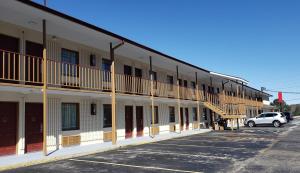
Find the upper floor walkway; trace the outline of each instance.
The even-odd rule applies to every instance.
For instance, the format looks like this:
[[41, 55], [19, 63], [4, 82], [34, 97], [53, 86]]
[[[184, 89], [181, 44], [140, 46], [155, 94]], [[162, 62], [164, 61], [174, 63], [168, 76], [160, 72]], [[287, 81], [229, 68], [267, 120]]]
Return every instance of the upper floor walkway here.
[[[212, 106], [216, 107], [223, 111], [219, 114], [236, 115], [245, 115], [247, 107], [253, 107], [257, 109], [261, 109], [263, 105], [262, 99], [257, 97], [246, 97], [243, 88], [234, 92], [227, 91], [224, 87], [221, 91], [203, 89], [199, 89], [199, 81], [194, 81], [194, 84], [189, 87], [182, 83], [181, 79], [177, 79], [173, 83], [173, 79], [166, 82], [157, 81], [154, 76], [153, 80], [130, 74], [124, 74], [116, 73], [114, 78], [110, 70], [103, 70], [99, 68], [54, 60], [49, 58], [46, 63], [47, 87], [50, 89], [70, 90], [78, 92], [89, 91], [108, 93], [112, 92], [112, 80], [115, 79], [115, 89], [117, 94], [122, 94], [133, 95], [137, 97], [142, 96], [149, 96], [166, 98], [179, 100], [188, 100], [203, 103], [208, 103]], [[36, 87], [40, 88], [44, 85], [43, 72], [44, 72], [43, 65], [44, 61], [43, 58], [4, 50], [0, 50], [0, 68], [0, 83], [3, 85], [8, 85], [32, 87]], [[212, 88], [215, 86], [207, 86]], [[218, 109], [214, 111], [218, 113]]]

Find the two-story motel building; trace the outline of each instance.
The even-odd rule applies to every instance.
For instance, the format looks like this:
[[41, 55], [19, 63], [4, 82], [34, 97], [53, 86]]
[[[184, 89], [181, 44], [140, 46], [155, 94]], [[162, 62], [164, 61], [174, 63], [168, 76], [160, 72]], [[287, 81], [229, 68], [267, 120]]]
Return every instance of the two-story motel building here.
[[249, 83], [241, 78], [215, 73], [185, 62], [145, 46], [123, 37], [30, 1], [4, 0], [0, 4], [0, 156], [14, 154], [21, 154], [44, 150], [46, 153], [73, 145], [87, 145], [113, 141], [112, 145], [121, 140], [128, 140], [142, 136], [152, 136], [183, 131], [194, 130], [201, 128], [215, 128], [215, 120], [220, 117], [228, 120], [228, 126], [236, 126], [243, 123], [243, 117], [257, 115], [262, 109], [262, 101], [268, 99], [269, 95], [246, 85]]

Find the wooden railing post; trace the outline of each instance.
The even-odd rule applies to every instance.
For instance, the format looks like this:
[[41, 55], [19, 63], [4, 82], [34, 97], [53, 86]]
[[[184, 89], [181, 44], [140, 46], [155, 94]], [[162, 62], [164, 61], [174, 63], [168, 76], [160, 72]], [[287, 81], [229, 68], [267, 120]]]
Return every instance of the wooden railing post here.
[[254, 111], [253, 105], [253, 101], [252, 94], [250, 99], [251, 113], [251, 117], [253, 117]]
[[110, 49], [111, 67], [111, 98], [112, 116], [112, 143], [113, 145], [116, 144], [117, 139], [116, 130], [116, 104], [115, 87], [115, 66], [114, 55], [114, 51], [112, 45], [112, 43], [110, 43]]
[[258, 100], [256, 96], [256, 101], [255, 106], [256, 104], [256, 108], [257, 116], [259, 114], [258, 105]]
[[200, 125], [201, 122], [200, 117], [200, 103], [199, 92], [198, 79], [197, 72], [195, 72], [195, 77], [196, 89], [196, 93], [197, 107], [197, 115], [198, 125], [198, 129], [202, 128], [201, 127], [201, 123]]
[[[237, 115], [240, 115], [241, 113], [241, 106], [239, 94], [239, 86], [237, 83], [237, 91], [236, 96], [238, 107], [238, 111]], [[239, 130], [239, 118], [235, 119], [237, 120], [237, 130]]]
[[225, 84], [222, 80], [222, 97], [223, 101], [222, 99], [221, 104], [222, 108], [226, 111], [223, 111], [227, 113], [226, 104], [226, 97], [225, 88]]
[[123, 40], [122, 43], [119, 44], [114, 47], [113, 47], [111, 42], [110, 44], [110, 50], [111, 68], [111, 99], [112, 117], [112, 143], [113, 145], [116, 144], [117, 139], [117, 135], [116, 126], [117, 126], [116, 121], [116, 97], [115, 74], [115, 65], [114, 50], [118, 48], [124, 44]]
[[239, 86], [240, 85], [236, 84], [236, 98], [235, 98], [237, 103], [238, 109], [237, 107], [238, 111], [237, 109], [237, 114], [240, 114], [241, 110], [240, 109], [240, 104], [239, 91]]
[[151, 132], [150, 132], [154, 138], [155, 135], [154, 130], [155, 117], [154, 106], [154, 86], [153, 71], [152, 62], [152, 58], [153, 57], [149, 56], [150, 66], [150, 73], [151, 89], [151, 111], [152, 109], [151, 114], [152, 119], [151, 123], [151, 127], [152, 125]]
[[48, 111], [47, 88], [47, 57], [46, 40], [46, 21], [44, 18], [43, 23], [43, 152], [46, 157], [47, 153], [47, 117]]
[[[212, 91], [213, 82], [212, 81], [212, 77], [210, 77], [210, 92], [208, 92], [208, 94], [209, 98], [208, 98], [210, 103], [213, 105], [214, 105], [213, 99], [212, 95], [213, 96], [214, 91]], [[211, 111], [212, 115], [210, 116], [212, 117], [211, 122], [211, 126], [212, 124], [214, 129], [215, 116], [215, 112], [213, 111]]]
[[182, 122], [181, 117], [180, 113], [181, 115], [180, 106], [181, 106], [180, 101], [180, 90], [179, 79], [179, 75], [178, 64], [176, 67], [176, 71], [177, 85], [177, 98], [178, 112], [178, 117], [179, 129], [180, 133], [182, 129], [181, 128], [181, 120]]
[[234, 96], [233, 93], [233, 86], [231, 82], [231, 111], [234, 115], [235, 113], [234, 103], [233, 96]]
[[242, 83], [242, 93], [243, 107], [243, 114], [247, 115], [245, 114], [247, 114], [246, 111], [246, 107], [245, 103], [246, 105], [245, 100], [245, 96], [244, 83]]

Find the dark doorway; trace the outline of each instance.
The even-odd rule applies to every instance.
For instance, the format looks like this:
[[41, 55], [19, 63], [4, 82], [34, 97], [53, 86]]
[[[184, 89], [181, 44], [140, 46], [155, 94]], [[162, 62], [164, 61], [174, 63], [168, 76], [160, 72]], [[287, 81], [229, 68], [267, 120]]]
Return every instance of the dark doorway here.
[[19, 74], [20, 68], [19, 70], [19, 65], [21, 57], [18, 53], [19, 51], [19, 39], [14, 37], [4, 35], [0, 34], [0, 68], [1, 66], [0, 75], [0, 82], [11, 83], [19, 83], [20, 76]]
[[[152, 70], [153, 80], [153, 84], [154, 84], [153, 88], [156, 89], [157, 89], [158, 84], [157, 81], [158, 77], [157, 79], [157, 72], [153, 71]], [[156, 93], [155, 92], [155, 94], [156, 94]]]
[[127, 65], [124, 65], [124, 74], [127, 75], [132, 76], [132, 67]]
[[125, 106], [125, 138], [130, 138], [132, 137], [133, 125], [133, 106]]
[[203, 97], [205, 98], [202, 98], [206, 101], [207, 101], [206, 94], [206, 85], [204, 84], [202, 84]]
[[212, 110], [209, 110], [210, 116], [209, 114], [210, 118], [210, 123], [211, 127], [214, 127], [213, 112]]
[[136, 106], [136, 124], [137, 132], [137, 136], [143, 136], [143, 127], [144, 129], [143, 122], [143, 106]]
[[184, 87], [187, 87], [188, 85], [188, 84], [187, 80], [184, 80]]
[[185, 118], [186, 122], [185, 120], [186, 124], [186, 130], [190, 129], [189, 128], [189, 112], [188, 108], [185, 108]]
[[25, 69], [25, 76], [26, 84], [29, 85], [42, 85], [42, 63], [43, 49], [43, 45], [29, 41], [26, 41], [26, 50]]
[[38, 151], [42, 150], [43, 142], [43, 104], [39, 103], [26, 103], [25, 106], [25, 152], [31, 152]]
[[0, 156], [14, 154], [16, 153], [16, 146], [17, 136], [16, 138], [17, 131], [17, 127], [18, 103], [2, 102], [0, 102], [0, 151]]
[[136, 68], [135, 69], [135, 77], [143, 78], [142, 77], [142, 69]]
[[184, 124], [183, 113], [183, 109], [181, 106], [180, 111], [180, 118], [181, 120], [180, 125], [180, 129], [183, 129]]
[[179, 86], [182, 86], [182, 79], [178, 79], [178, 82]]
[[132, 67], [127, 65], [124, 65], [124, 69], [125, 81], [125, 92], [130, 93], [132, 90]]
[[139, 94], [142, 94], [143, 93], [142, 84], [142, 69], [136, 68], [135, 67], [135, 71], [136, 83], [136, 90], [138, 91], [135, 91]]

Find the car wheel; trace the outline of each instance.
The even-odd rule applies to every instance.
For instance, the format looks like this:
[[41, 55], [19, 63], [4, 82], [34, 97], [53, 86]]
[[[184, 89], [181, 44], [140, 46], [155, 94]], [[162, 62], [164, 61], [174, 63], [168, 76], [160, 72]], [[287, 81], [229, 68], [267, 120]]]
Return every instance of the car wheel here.
[[249, 127], [254, 127], [255, 125], [256, 124], [252, 121], [249, 121], [248, 124]]
[[280, 125], [281, 125], [279, 121], [274, 121], [273, 124], [274, 127], [280, 127]]

